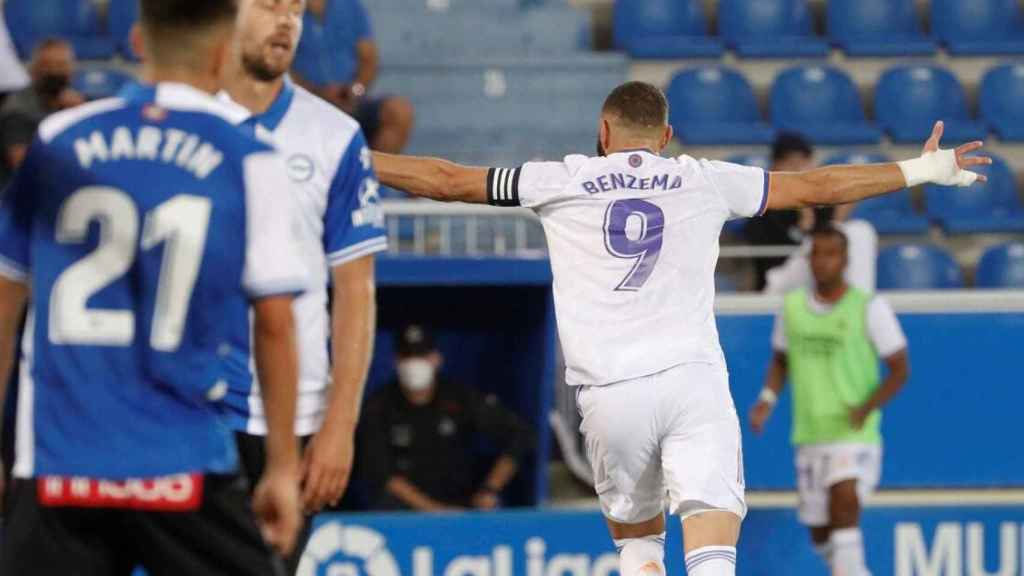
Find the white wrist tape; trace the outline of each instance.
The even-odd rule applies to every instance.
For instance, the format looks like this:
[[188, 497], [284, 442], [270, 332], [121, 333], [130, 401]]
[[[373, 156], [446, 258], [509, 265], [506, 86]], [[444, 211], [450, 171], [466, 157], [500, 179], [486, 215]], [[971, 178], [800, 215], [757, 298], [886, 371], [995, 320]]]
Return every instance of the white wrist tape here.
[[778, 395], [771, 389], [766, 387], [761, 390], [758, 399], [759, 401], [771, 405], [775, 405], [778, 400]]
[[907, 187], [917, 186], [921, 184], [931, 183], [950, 186], [969, 186], [977, 180], [977, 174], [969, 171], [960, 169], [956, 161], [955, 151], [941, 149], [937, 151], [924, 153], [919, 158], [897, 162], [905, 178]]

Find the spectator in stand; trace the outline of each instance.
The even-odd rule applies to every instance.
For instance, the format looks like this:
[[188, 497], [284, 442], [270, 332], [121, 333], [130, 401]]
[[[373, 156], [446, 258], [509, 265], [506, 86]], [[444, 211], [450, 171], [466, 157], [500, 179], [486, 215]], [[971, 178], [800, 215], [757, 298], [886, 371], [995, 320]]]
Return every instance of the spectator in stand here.
[[[762, 217], [750, 219], [744, 229], [744, 234], [748, 242], [754, 245], [763, 246], [797, 245], [801, 243], [805, 230], [810, 230], [813, 217], [810, 211], [774, 210], [765, 213]], [[803, 171], [813, 167], [813, 148], [805, 138], [798, 134], [787, 132], [780, 132], [772, 146], [771, 171]], [[754, 261], [757, 277], [757, 291], [765, 288], [767, 271], [783, 263], [786, 258], [758, 258]]]
[[70, 87], [75, 65], [75, 57], [71, 45], [64, 40], [53, 38], [42, 41], [35, 49], [29, 67], [30, 85], [8, 95], [0, 111], [0, 178], [5, 180], [21, 162], [40, 122], [51, 113], [78, 105], [85, 101], [82, 95]]
[[371, 97], [370, 90], [377, 76], [378, 52], [366, 11], [360, 0], [308, 0], [304, 21], [304, 28], [292, 72], [295, 81], [353, 116], [360, 124], [372, 149], [389, 153], [399, 153], [408, 141], [414, 121], [414, 112], [411, 104], [407, 99], [391, 96]]
[[[371, 508], [434, 511], [469, 508], [486, 510], [500, 506], [500, 494], [515, 475], [520, 457], [533, 450], [535, 439], [530, 429], [492, 395], [483, 395], [469, 388], [457, 386], [437, 376], [443, 359], [424, 327], [410, 326], [400, 333], [397, 342], [397, 380], [376, 393], [368, 401], [362, 415], [357, 454], [361, 456], [360, 468], [370, 492]], [[474, 448], [481, 433], [493, 441], [501, 452], [482, 482], [478, 481]]]

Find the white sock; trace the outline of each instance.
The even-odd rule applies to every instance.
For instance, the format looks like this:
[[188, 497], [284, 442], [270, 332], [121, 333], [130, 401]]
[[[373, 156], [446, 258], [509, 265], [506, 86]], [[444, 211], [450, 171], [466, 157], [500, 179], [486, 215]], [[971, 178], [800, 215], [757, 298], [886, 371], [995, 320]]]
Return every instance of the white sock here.
[[816, 555], [818, 555], [827, 566], [831, 567], [832, 563], [834, 549], [832, 544], [829, 540], [823, 543], [815, 543], [814, 548]]
[[736, 547], [718, 546], [706, 546], [692, 551], [685, 556], [686, 572], [688, 576], [735, 576]]
[[664, 564], [664, 552], [665, 532], [659, 534], [640, 538], [615, 539], [614, 542], [619, 553], [620, 576], [663, 576], [667, 573]]
[[862, 534], [858, 527], [836, 530], [832, 532], [830, 543], [833, 549], [832, 562], [832, 576], [871, 576], [866, 566]]

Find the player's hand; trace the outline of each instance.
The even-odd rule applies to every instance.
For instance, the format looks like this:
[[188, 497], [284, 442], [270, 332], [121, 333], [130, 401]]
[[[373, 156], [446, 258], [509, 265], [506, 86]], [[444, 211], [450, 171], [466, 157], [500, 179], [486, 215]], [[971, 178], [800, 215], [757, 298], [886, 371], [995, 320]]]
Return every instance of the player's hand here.
[[349, 425], [325, 423], [308, 444], [303, 457], [301, 478], [303, 489], [302, 494], [303, 508], [308, 515], [321, 511], [327, 504], [335, 505], [339, 502], [349, 482], [354, 456], [354, 427]]
[[871, 410], [863, 406], [857, 406], [859, 407], [854, 407], [849, 410], [849, 424], [856, 430], [861, 430], [871, 412]]
[[257, 517], [264, 540], [282, 555], [288, 556], [294, 548], [300, 525], [300, 515], [298, 481], [296, 474], [290, 471], [278, 471], [268, 470], [259, 481], [253, 496], [253, 507]]
[[486, 490], [482, 490], [473, 495], [471, 503], [474, 508], [478, 510], [496, 510], [499, 506], [499, 499], [496, 493]]
[[758, 401], [750, 411], [749, 418], [751, 426], [754, 432], [759, 435], [763, 433], [764, 427], [774, 410], [774, 405], [763, 401]]
[[936, 184], [947, 185], [967, 186], [976, 181], [987, 182], [987, 176], [969, 170], [968, 168], [991, 164], [992, 158], [985, 156], [967, 156], [983, 147], [983, 141], [975, 141], [964, 144], [951, 151], [940, 149], [940, 143], [944, 130], [944, 124], [941, 120], [934, 125], [931, 135], [925, 143], [922, 152], [922, 159], [927, 158], [931, 164], [932, 177], [928, 179]]

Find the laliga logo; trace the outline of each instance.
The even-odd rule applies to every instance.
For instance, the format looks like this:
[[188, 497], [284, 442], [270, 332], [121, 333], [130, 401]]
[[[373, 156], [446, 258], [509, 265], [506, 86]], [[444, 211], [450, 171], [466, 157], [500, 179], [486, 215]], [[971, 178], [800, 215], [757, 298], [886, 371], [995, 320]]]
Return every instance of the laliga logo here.
[[[318, 570], [324, 563], [332, 562], [325, 576], [401, 576], [399, 568], [394, 558], [386, 547], [384, 537], [374, 530], [360, 526], [346, 527], [339, 523], [333, 522], [321, 527], [312, 535], [298, 567], [297, 576], [318, 576]], [[330, 562], [339, 552], [349, 559]]]

